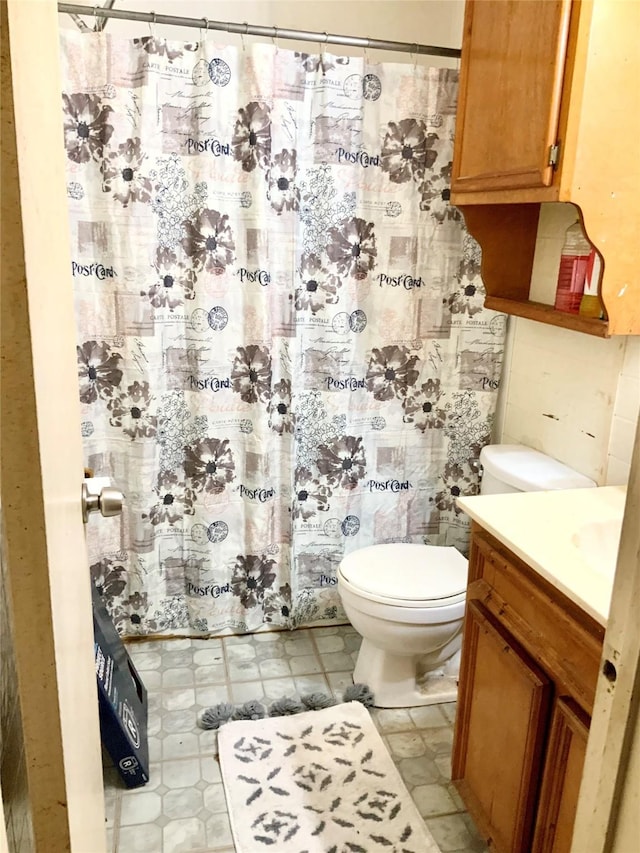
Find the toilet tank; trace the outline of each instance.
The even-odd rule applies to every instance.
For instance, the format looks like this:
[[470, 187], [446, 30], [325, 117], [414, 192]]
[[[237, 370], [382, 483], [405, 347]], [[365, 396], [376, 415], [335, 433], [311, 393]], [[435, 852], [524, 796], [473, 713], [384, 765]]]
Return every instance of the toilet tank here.
[[483, 470], [481, 485], [481, 494], [492, 494], [585, 488], [595, 487], [596, 483], [591, 479], [556, 460], [540, 452], [522, 445], [505, 445], [487, 445], [481, 450], [480, 459]]

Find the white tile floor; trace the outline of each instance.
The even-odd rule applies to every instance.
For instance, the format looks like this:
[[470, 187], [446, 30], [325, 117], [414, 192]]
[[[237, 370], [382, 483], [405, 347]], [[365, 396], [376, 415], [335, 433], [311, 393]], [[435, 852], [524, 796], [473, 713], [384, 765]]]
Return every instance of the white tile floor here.
[[[353, 682], [351, 676], [360, 639], [351, 625], [207, 640], [175, 640], [132, 643], [127, 647], [148, 691], [149, 713], [150, 782], [142, 788], [126, 790], [113, 767], [105, 767], [108, 853], [234, 853], [216, 751], [217, 732], [198, 729], [195, 718], [200, 710], [223, 701], [239, 703], [255, 698], [267, 703], [278, 698], [317, 691], [331, 692], [340, 700], [344, 689]], [[454, 703], [422, 708], [373, 711], [373, 718], [417, 806], [443, 853], [477, 853], [487, 851], [451, 782], [450, 758], [455, 707]]]

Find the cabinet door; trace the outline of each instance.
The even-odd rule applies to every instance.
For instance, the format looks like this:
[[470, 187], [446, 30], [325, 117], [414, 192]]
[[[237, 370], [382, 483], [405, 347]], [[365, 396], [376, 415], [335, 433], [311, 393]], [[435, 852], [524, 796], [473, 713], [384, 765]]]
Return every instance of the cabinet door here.
[[480, 831], [498, 853], [530, 853], [534, 809], [539, 787], [545, 734], [548, 720], [551, 691], [551, 683], [509, 633], [481, 603], [470, 599], [467, 610], [460, 681], [459, 705], [454, 744], [452, 777]]
[[452, 188], [453, 192], [544, 187], [552, 183], [553, 169], [549, 165], [549, 147], [556, 142], [571, 6], [570, 0], [467, 0], [465, 15], [459, 99], [454, 154]]
[[562, 697], [556, 702], [553, 712], [550, 736], [546, 759], [533, 848], [534, 853], [570, 853], [571, 843], [586, 749], [589, 726], [589, 719], [571, 699]]

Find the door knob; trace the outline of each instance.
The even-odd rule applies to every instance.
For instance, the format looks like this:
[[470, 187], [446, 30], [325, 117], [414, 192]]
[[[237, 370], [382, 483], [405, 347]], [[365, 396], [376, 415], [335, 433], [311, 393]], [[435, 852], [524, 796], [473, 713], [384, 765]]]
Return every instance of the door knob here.
[[83, 522], [87, 524], [89, 514], [98, 511], [105, 517], [110, 517], [120, 514], [122, 510], [124, 497], [123, 493], [118, 489], [114, 487], [106, 486], [102, 488], [99, 494], [93, 494], [89, 492], [86, 482], [82, 482], [82, 495], [81, 499]]

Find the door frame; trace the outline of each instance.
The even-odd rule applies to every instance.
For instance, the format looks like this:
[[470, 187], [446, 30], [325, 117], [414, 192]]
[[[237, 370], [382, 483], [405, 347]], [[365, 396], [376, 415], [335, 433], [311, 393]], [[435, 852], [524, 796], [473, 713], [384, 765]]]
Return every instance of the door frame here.
[[55, 0], [9, 0], [0, 3], [2, 18], [2, 393], [1, 474], [4, 557], [10, 603], [35, 853], [49, 850], [105, 853], [106, 839], [89, 571], [80, 501], [83, 465], [75, 344], [76, 336], [72, 288], [62, 120], [57, 7]]

